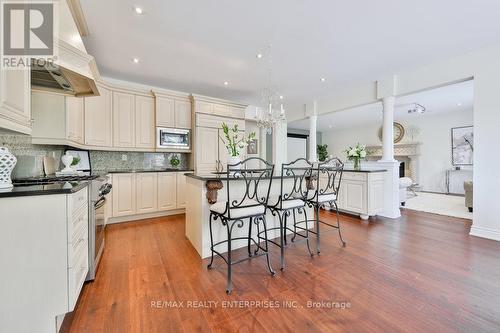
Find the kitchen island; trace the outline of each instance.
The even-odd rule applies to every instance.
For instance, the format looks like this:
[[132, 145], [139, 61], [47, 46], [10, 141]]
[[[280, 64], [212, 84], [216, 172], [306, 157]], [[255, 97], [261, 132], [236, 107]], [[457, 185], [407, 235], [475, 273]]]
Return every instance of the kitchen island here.
[[[224, 202], [227, 200], [226, 179], [226, 173], [191, 173], [186, 175], [186, 236], [202, 258], [210, 257], [210, 240], [209, 227], [210, 205], [220, 201]], [[384, 169], [366, 169], [364, 170], [344, 170], [338, 199], [339, 209], [345, 212], [357, 214], [363, 219], [376, 215], [383, 210], [384, 206]], [[231, 196], [242, 197], [245, 190], [245, 181], [232, 180], [231, 185]], [[272, 181], [270, 193], [270, 198], [280, 196], [280, 176], [275, 175], [272, 179], [266, 178], [263, 182]], [[227, 236], [226, 230], [218, 220], [213, 224], [214, 242], [222, 240]], [[268, 229], [279, 226], [278, 219], [269, 212], [266, 215]], [[247, 235], [247, 227], [235, 228], [235, 237], [243, 237]], [[246, 247], [246, 240], [233, 241], [232, 249]], [[293, 186], [293, 178], [285, 178], [283, 183], [285, 191]], [[309, 220], [315, 219], [312, 208], [307, 208], [306, 212]], [[276, 230], [269, 232], [269, 239], [278, 237], [280, 233]], [[304, 221], [304, 214], [296, 214], [297, 221]], [[309, 223], [309, 228], [313, 228], [313, 223]], [[268, 183], [264, 183], [261, 187], [265, 187]], [[228, 250], [223, 248], [222, 253]]]

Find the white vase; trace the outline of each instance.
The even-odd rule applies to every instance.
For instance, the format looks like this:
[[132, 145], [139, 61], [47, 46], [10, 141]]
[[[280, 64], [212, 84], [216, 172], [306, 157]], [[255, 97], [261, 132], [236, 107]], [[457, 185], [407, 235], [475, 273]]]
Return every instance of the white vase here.
[[6, 147], [0, 147], [0, 188], [4, 189], [7, 188], [11, 188], [12, 186], [11, 174], [17, 162], [17, 158], [12, 154], [10, 152]]
[[63, 170], [60, 171], [63, 173], [74, 173], [74, 171], [71, 167], [71, 164], [73, 160], [73, 156], [69, 155], [70, 154], [66, 154], [61, 157], [61, 160], [65, 167]]
[[[233, 165], [237, 164], [241, 162], [241, 160], [240, 156], [228, 156], [227, 159], [227, 164], [229, 165]], [[240, 169], [241, 167], [241, 165], [236, 165], [238, 166], [230, 166], [231, 169]]]

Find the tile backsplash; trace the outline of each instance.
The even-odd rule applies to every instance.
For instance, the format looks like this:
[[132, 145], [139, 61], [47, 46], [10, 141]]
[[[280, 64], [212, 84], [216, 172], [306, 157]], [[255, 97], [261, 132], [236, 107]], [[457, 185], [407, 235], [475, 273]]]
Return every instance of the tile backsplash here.
[[[43, 166], [43, 156], [52, 156], [59, 161], [66, 148], [70, 147], [51, 145], [34, 145], [31, 141], [31, 137], [27, 135], [15, 134], [8, 132], [2, 132], [0, 129], [0, 147], [6, 147], [17, 157], [18, 161], [12, 175], [12, 178], [19, 178], [44, 175]], [[93, 170], [103, 171], [139, 169], [146, 169], [146, 170], [170, 168], [170, 158], [176, 153], [160, 153], [126, 152], [90, 151], [91, 166]], [[188, 168], [188, 154], [179, 153], [180, 164], [177, 168], [184, 169]]]

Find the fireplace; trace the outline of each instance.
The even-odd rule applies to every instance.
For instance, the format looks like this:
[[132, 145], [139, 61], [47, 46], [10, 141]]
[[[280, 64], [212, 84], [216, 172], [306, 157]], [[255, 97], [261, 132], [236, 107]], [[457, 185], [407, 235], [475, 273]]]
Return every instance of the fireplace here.
[[[419, 149], [420, 143], [414, 143], [410, 144], [394, 144], [394, 151], [395, 159], [401, 163], [399, 169], [399, 173], [400, 177], [408, 177], [412, 179], [414, 183], [418, 183], [419, 167], [419, 161], [420, 153]], [[368, 146], [367, 149], [369, 159], [374, 161], [379, 159], [382, 155], [382, 146]]]
[[405, 162], [401, 162], [399, 168], [399, 176], [400, 178], [405, 177], [406, 172], [405, 171], [405, 164], [406, 164]]

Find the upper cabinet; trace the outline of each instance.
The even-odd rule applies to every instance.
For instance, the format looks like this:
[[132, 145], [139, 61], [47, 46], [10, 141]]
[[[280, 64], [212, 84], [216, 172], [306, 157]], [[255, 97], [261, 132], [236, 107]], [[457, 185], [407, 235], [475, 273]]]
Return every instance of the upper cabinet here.
[[0, 68], [0, 128], [3, 128], [31, 135], [32, 125], [30, 99], [31, 92], [30, 89], [30, 74], [29, 70], [8, 70]]
[[208, 97], [204, 96], [196, 95], [192, 95], [192, 101], [194, 110], [196, 114], [202, 114], [239, 119], [245, 119], [245, 110], [247, 105], [237, 103], [225, 100]]
[[84, 129], [85, 131], [84, 122], [84, 99], [82, 98], [70, 97], [68, 96], [65, 98], [66, 102], [66, 138], [79, 144], [84, 144]]
[[135, 147], [135, 100], [134, 95], [120, 92], [113, 92], [113, 146], [116, 147], [131, 148]]
[[175, 93], [170, 91], [160, 90], [152, 90], [155, 97], [156, 121], [156, 126], [161, 127], [191, 129], [192, 124], [191, 121], [191, 102], [186, 94]]
[[110, 89], [101, 85], [99, 88], [100, 96], [85, 98], [85, 144], [90, 146], [101, 147], [103, 148], [112, 146], [113, 139], [112, 124], [112, 93]]
[[155, 149], [155, 116], [154, 99], [153, 97], [141, 96], [137, 95], [135, 98], [135, 110], [136, 114], [135, 125], [135, 131], [136, 135], [135, 142], [135, 147], [140, 148]]

